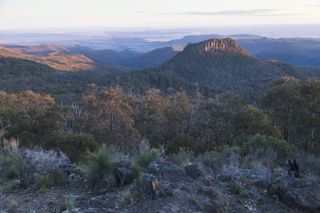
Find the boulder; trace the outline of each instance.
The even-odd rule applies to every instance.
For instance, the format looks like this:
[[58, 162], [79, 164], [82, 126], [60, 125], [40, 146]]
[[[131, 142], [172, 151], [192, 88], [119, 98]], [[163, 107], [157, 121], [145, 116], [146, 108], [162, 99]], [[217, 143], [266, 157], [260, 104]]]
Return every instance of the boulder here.
[[161, 160], [159, 161], [154, 161], [150, 163], [147, 169], [148, 172], [154, 175], [160, 179], [166, 180], [174, 182], [186, 180], [187, 178], [187, 176], [185, 172], [182, 168], [171, 162], [165, 161], [166, 160]]
[[39, 149], [40, 150], [34, 150], [24, 149], [26, 150], [21, 150], [20, 155], [24, 158], [25, 164], [21, 176], [21, 182], [22, 186], [27, 187], [33, 184], [35, 184], [40, 176], [45, 175], [49, 176], [52, 185], [62, 185], [68, 183], [77, 183], [81, 176], [81, 171], [74, 166], [70, 161], [68, 157], [62, 153], [56, 150], [51, 150], [47, 151]]
[[304, 183], [300, 183], [296, 185], [282, 185], [278, 186], [278, 193], [280, 197], [281, 200], [285, 203], [290, 206], [296, 207], [302, 210], [310, 212], [320, 212], [320, 183], [314, 183], [308, 184]]
[[66, 155], [59, 151], [55, 150], [47, 150], [37, 149], [29, 150], [31, 149], [26, 149], [21, 151], [21, 154], [28, 164], [32, 165], [39, 173], [45, 173], [49, 171], [49, 170], [58, 169], [64, 169], [72, 167], [70, 160]]
[[314, 181], [310, 181], [298, 179], [287, 175], [275, 181], [272, 185], [272, 190], [279, 195], [280, 200], [290, 206], [300, 209], [301, 211], [316, 212], [320, 212], [320, 180]]
[[132, 183], [134, 179], [134, 175], [132, 171], [126, 168], [120, 168], [116, 167], [118, 168], [114, 168], [113, 173], [117, 181], [118, 185], [122, 187], [122, 186], [127, 185]]

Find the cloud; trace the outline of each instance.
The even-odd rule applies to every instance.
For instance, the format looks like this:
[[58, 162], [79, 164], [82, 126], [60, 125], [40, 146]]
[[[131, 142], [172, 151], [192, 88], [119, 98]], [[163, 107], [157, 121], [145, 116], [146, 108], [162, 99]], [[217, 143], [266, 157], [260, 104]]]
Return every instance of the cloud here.
[[173, 12], [169, 13], [159, 12], [141, 11], [137, 11], [137, 13], [142, 14], [164, 15], [182, 15], [203, 16], [287, 16], [300, 15], [302, 14], [290, 13], [289, 14], [288, 10], [278, 9], [254, 9], [252, 10], [232, 10], [212, 11], [193, 11]]
[[320, 1], [316, 1], [312, 3], [311, 3], [304, 5], [307, 7], [320, 7]]
[[276, 12], [283, 11], [279, 9], [255, 9], [253, 10], [232, 10], [214, 11], [209, 12], [207, 11], [188, 11], [180, 13], [176, 13], [178, 14], [185, 15], [197, 15], [202, 16], [200, 15], [209, 16], [230, 16], [249, 15], [259, 15], [268, 14]]
[[145, 14], [150, 12], [144, 11], [136, 11], [136, 13], [141, 14]]

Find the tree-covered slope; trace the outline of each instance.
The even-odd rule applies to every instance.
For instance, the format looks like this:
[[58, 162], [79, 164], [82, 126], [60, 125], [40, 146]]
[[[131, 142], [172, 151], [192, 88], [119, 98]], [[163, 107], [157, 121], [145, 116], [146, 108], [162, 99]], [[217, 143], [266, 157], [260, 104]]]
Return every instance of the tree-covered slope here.
[[320, 72], [316, 70], [310, 71], [303, 71], [299, 68], [292, 66], [286, 67], [285, 64], [268, 62], [260, 60], [250, 55], [246, 50], [241, 48], [233, 39], [228, 38], [226, 39], [215, 39], [206, 41], [196, 44], [192, 44], [187, 46], [184, 51], [178, 54], [171, 60], [161, 67], [164, 70], [169, 70], [177, 74], [182, 78], [190, 82], [196, 82], [200, 85], [206, 86], [223, 90], [230, 90], [251, 97], [259, 95], [269, 86], [271, 82], [285, 75], [290, 75], [303, 78], [319, 76]]

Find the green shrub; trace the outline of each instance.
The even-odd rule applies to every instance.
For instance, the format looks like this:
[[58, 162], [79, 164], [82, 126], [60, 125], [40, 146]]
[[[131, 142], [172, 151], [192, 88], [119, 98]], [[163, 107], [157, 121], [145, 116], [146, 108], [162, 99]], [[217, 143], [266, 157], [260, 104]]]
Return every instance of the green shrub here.
[[134, 198], [134, 194], [132, 193], [130, 189], [128, 189], [126, 190], [121, 192], [120, 195], [120, 199], [119, 197], [120, 202], [127, 205], [131, 205], [133, 204], [135, 199]]
[[49, 176], [50, 183], [54, 186], [61, 186], [66, 184], [67, 183], [67, 179], [66, 175], [63, 171], [55, 170], [55, 171], [50, 173]]
[[88, 151], [92, 152], [97, 148], [97, 144], [95, 140], [91, 135], [87, 134], [71, 134], [59, 132], [52, 138], [48, 144], [49, 149], [50, 148], [58, 148], [68, 155], [72, 162], [78, 162], [81, 160], [83, 160], [86, 155]]
[[18, 205], [18, 203], [14, 200], [10, 200], [8, 204], [8, 211], [9, 213], [13, 213], [17, 211]]
[[131, 168], [132, 171], [134, 175], [134, 178], [138, 178], [140, 174], [143, 170], [144, 169], [140, 167], [142, 166], [140, 166], [136, 163], [134, 163]]
[[86, 158], [87, 158], [85, 165], [86, 167], [86, 175], [89, 181], [89, 182], [93, 183], [96, 181], [100, 180], [104, 175], [108, 173], [112, 170], [112, 166], [110, 162], [109, 154], [109, 150], [107, 148], [105, 144], [103, 144], [97, 151], [93, 152], [89, 152]]
[[237, 183], [233, 182], [232, 183], [229, 187], [229, 191], [234, 194], [238, 195], [242, 197], [247, 197], [249, 196], [247, 191], [243, 188], [243, 186]]
[[49, 187], [56, 186], [60, 186], [66, 183], [66, 181], [64, 175], [58, 172], [55, 172], [53, 173], [41, 175], [37, 178], [36, 186], [40, 189], [43, 190], [48, 188]]
[[42, 190], [46, 189], [51, 185], [50, 183], [50, 179], [48, 175], [42, 175], [38, 177], [36, 184], [38, 188]]
[[244, 155], [249, 155], [255, 153], [257, 155], [265, 153], [267, 150], [271, 150], [275, 152], [277, 155], [278, 160], [284, 161], [291, 158], [295, 153], [296, 152], [296, 148], [295, 147], [284, 140], [273, 137], [266, 136], [258, 134], [256, 135], [251, 137], [246, 141], [242, 144], [242, 148]]
[[187, 150], [192, 150], [195, 154], [199, 153], [203, 151], [203, 148], [201, 144], [192, 137], [185, 135], [177, 135], [173, 140], [168, 143], [166, 147], [166, 151], [169, 153], [178, 153], [181, 147]]
[[174, 162], [176, 164], [181, 166], [185, 166], [192, 163], [195, 159], [195, 157], [194, 152], [190, 150], [186, 150], [185, 148], [180, 148], [178, 153], [174, 153], [170, 155], [169, 156], [170, 161]]
[[5, 174], [6, 178], [10, 180], [19, 178], [20, 176], [20, 172], [18, 168], [17, 168], [15, 164], [12, 164], [5, 172]]
[[153, 161], [159, 158], [160, 156], [160, 151], [157, 149], [153, 148], [143, 153], [140, 153], [138, 157], [137, 158], [136, 162], [140, 167], [145, 168]]
[[74, 209], [75, 207], [75, 201], [73, 197], [69, 196], [65, 198], [64, 207], [63, 205], [63, 210], [69, 210], [69, 211]]
[[8, 154], [6, 165], [7, 163], [7, 167], [5, 168], [3, 173], [6, 179], [10, 180], [15, 179], [20, 179], [22, 175], [25, 164], [25, 162], [23, 158], [19, 156], [9, 155]]
[[217, 169], [221, 170], [226, 165], [232, 165], [236, 164], [238, 159], [240, 155], [240, 148], [237, 146], [232, 146], [226, 145], [224, 146], [218, 147], [213, 151], [209, 151], [202, 154], [198, 155], [196, 160], [199, 161], [205, 162], [215, 168], [213, 169]]

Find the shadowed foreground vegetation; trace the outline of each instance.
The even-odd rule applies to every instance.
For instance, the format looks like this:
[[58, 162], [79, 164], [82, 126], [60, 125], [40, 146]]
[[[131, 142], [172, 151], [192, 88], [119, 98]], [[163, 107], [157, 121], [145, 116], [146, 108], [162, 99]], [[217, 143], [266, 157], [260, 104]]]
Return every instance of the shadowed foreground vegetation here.
[[[21, 205], [30, 205], [24, 197], [11, 192], [16, 189], [25, 190], [32, 188], [38, 193], [43, 193], [50, 197], [56, 197], [55, 206], [59, 206], [59, 211], [70, 210], [79, 208], [86, 209], [93, 205], [102, 205], [111, 208], [122, 208], [131, 212], [142, 211], [136, 204], [143, 203], [143, 208], [160, 209], [154, 204], [148, 204], [149, 198], [154, 199], [161, 198], [158, 202], [168, 205], [167, 196], [173, 199], [171, 204], [185, 212], [200, 210], [204, 212], [236, 210], [243, 211], [254, 208], [272, 210], [305, 209], [312, 211], [318, 208], [308, 205], [303, 196], [312, 193], [317, 196], [318, 185], [312, 185], [320, 173], [320, 124], [320, 82], [316, 80], [300, 81], [291, 77], [284, 77], [273, 84], [262, 98], [260, 103], [254, 106], [246, 103], [241, 97], [228, 93], [220, 93], [209, 98], [197, 91], [191, 99], [185, 91], [173, 92], [162, 95], [159, 89], [149, 89], [142, 95], [126, 92], [119, 87], [102, 90], [92, 85], [82, 94], [77, 96], [71, 104], [66, 104], [55, 101], [53, 97], [28, 91], [14, 93], [0, 92], [0, 137], [1, 141], [0, 156], [0, 195], [13, 196], [9, 203], [3, 198], [7, 211], [21, 211]], [[287, 179], [286, 164], [287, 159], [296, 159], [300, 166], [301, 178], [299, 183], [313, 188], [300, 188], [302, 195], [298, 200], [290, 192], [290, 188], [282, 189], [298, 179]], [[104, 199], [92, 196], [103, 194], [110, 200], [103, 204], [92, 203], [92, 198], [103, 203]], [[269, 195], [278, 195], [283, 202], [276, 205], [269, 205], [274, 202]], [[259, 207], [251, 203], [240, 203], [245, 201], [256, 202], [258, 196], [263, 196], [263, 202]], [[209, 198], [215, 205], [201, 202]], [[50, 210], [41, 206], [43, 212]], [[190, 195], [193, 200], [193, 204], [188, 200]], [[85, 203], [81, 199], [90, 199]], [[218, 184], [215, 189], [211, 184]], [[228, 193], [229, 199], [223, 195]], [[34, 209], [34, 205], [26, 208]], [[187, 196], [185, 190], [190, 191]], [[294, 200], [287, 202], [289, 198]]]

